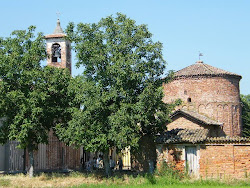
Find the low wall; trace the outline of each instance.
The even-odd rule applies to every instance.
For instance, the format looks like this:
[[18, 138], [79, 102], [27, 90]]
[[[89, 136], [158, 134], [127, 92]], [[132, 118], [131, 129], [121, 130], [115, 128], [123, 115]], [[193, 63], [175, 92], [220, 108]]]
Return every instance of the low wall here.
[[[250, 177], [250, 145], [249, 143], [213, 144], [206, 143], [208, 144], [194, 144], [193, 146], [197, 147], [197, 158], [198, 162], [197, 169], [197, 177], [204, 178], [233, 178], [237, 179], [248, 178]], [[162, 144], [157, 146], [157, 165], [159, 166], [161, 161], [165, 161], [171, 163], [175, 165], [177, 169], [182, 171], [185, 169], [186, 153], [186, 147], [189, 146], [190, 148], [190, 144]]]
[[204, 177], [215, 178], [247, 178], [250, 174], [250, 145], [230, 144], [222, 144], [220, 145], [202, 145], [200, 148], [200, 158], [199, 162], [200, 166], [200, 176]]

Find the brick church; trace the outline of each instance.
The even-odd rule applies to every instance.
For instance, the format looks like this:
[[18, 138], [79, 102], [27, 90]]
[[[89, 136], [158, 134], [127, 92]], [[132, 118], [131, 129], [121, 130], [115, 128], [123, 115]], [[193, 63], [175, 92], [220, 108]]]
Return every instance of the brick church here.
[[[163, 99], [164, 102], [169, 103], [179, 99], [183, 101], [182, 105], [178, 107], [171, 115], [172, 122], [167, 124], [168, 131], [160, 135], [157, 139], [157, 166], [162, 161], [174, 163], [178, 169], [182, 170], [187, 169], [190, 174], [197, 177], [223, 177], [227, 176], [241, 178], [250, 173], [250, 138], [242, 138], [241, 106], [240, 99], [239, 82], [242, 76], [214, 67], [199, 61], [174, 73], [174, 80], [163, 85], [165, 97]], [[40, 144], [38, 150], [35, 155], [35, 170], [39, 170], [43, 171], [55, 169], [78, 169], [81, 167], [80, 160], [87, 157], [83, 149], [74, 149], [67, 146], [50, 133], [48, 145]], [[58, 19], [56, 28], [53, 34], [45, 35], [48, 56], [47, 63], [49, 66], [53, 66], [61, 68], [67, 68], [71, 71], [71, 43], [65, 39], [65, 34], [62, 29]], [[24, 157], [26, 152], [20, 149], [15, 148], [17, 143], [13, 141], [5, 145], [0, 147], [0, 171], [11, 172], [22, 171], [26, 169], [28, 160]], [[123, 160], [128, 169], [130, 168], [130, 161], [129, 152], [127, 152]], [[115, 151], [111, 156], [116, 157]]]
[[158, 166], [162, 160], [169, 162], [174, 163], [178, 169], [182, 170], [187, 169], [189, 174], [198, 177], [208, 177], [221, 178], [226, 176], [231, 177], [242, 178], [246, 176], [250, 173], [250, 138], [242, 138], [242, 119], [240, 98], [239, 83], [241, 76], [206, 64], [201, 61], [197, 61], [196, 63], [191, 65], [176, 72], [172, 81], [163, 85], [165, 95], [163, 99], [166, 104], [180, 98], [183, 102], [181, 106], [177, 107], [175, 112], [171, 116], [172, 121], [166, 125], [168, 131], [163, 134], [157, 139], [158, 145], [157, 149], [158, 157]]

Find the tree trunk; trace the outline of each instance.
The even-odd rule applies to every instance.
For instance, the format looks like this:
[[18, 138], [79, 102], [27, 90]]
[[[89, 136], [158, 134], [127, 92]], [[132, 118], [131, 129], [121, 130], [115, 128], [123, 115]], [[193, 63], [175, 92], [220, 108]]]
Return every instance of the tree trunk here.
[[148, 162], [149, 163], [148, 166], [149, 166], [148, 171], [150, 174], [153, 174], [155, 169], [154, 164], [154, 159], [149, 159]]
[[139, 140], [139, 147], [135, 153], [134, 152], [135, 158], [139, 164], [141, 164], [143, 171], [151, 174], [154, 173], [155, 168], [156, 154], [156, 147], [154, 141], [154, 137], [146, 134]]
[[25, 172], [26, 168], [26, 152], [27, 152], [25, 147], [23, 157], [23, 172]]
[[33, 177], [34, 175], [34, 161], [33, 150], [30, 150], [28, 151], [29, 155], [29, 165], [28, 172], [30, 177]]
[[147, 144], [145, 144], [146, 148], [145, 146], [145, 151], [144, 151], [147, 156], [148, 168], [147, 172], [151, 174], [153, 174], [155, 169], [156, 155], [156, 146], [154, 141], [154, 137], [151, 135], [146, 135], [144, 139], [145, 139], [144, 142], [146, 139]]
[[103, 152], [104, 167], [106, 176], [109, 177], [111, 175], [111, 171], [109, 163], [109, 150], [107, 150]]

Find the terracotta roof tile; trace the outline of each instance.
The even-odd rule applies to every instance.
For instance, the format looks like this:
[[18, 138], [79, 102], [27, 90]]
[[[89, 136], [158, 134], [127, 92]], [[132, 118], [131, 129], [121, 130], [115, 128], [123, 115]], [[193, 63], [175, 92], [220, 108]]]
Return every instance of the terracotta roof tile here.
[[205, 141], [207, 137], [209, 130], [205, 129], [175, 129], [168, 131], [158, 137], [156, 141], [159, 143], [196, 143]]
[[250, 138], [244, 137], [236, 137], [238, 136], [231, 137], [227, 136], [225, 137], [208, 137], [209, 130], [207, 129], [172, 129], [174, 130], [167, 131], [164, 133], [158, 136], [156, 140], [157, 143], [173, 144], [180, 143], [193, 143], [191, 144], [200, 143], [246, 143], [250, 143]]
[[52, 38], [62, 38], [66, 36], [66, 34], [50, 34], [48, 35], [47, 36], [46, 34], [45, 39]]
[[208, 137], [206, 141], [209, 142], [215, 143], [228, 142], [235, 142], [233, 143], [238, 142], [250, 142], [250, 138], [244, 137], [236, 137], [238, 136], [231, 137], [227, 136], [225, 137]]
[[180, 70], [175, 73], [175, 78], [184, 77], [204, 76], [221, 76], [225, 75], [234, 76], [241, 78], [241, 76], [237, 74], [226, 71], [212, 66], [204, 63], [202, 61], [198, 61], [198, 62]]

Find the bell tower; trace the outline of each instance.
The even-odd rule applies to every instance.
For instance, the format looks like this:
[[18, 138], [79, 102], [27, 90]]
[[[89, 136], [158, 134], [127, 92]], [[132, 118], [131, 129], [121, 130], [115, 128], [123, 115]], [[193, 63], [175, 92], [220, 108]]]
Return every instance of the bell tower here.
[[60, 21], [58, 18], [57, 23], [57, 25], [55, 29], [53, 34], [50, 34], [45, 36], [47, 47], [47, 55], [48, 53], [47, 61], [47, 65], [50, 66], [54, 66], [60, 68], [68, 68], [70, 71], [71, 74], [71, 42], [66, 39], [66, 35], [63, 31], [60, 25]]

